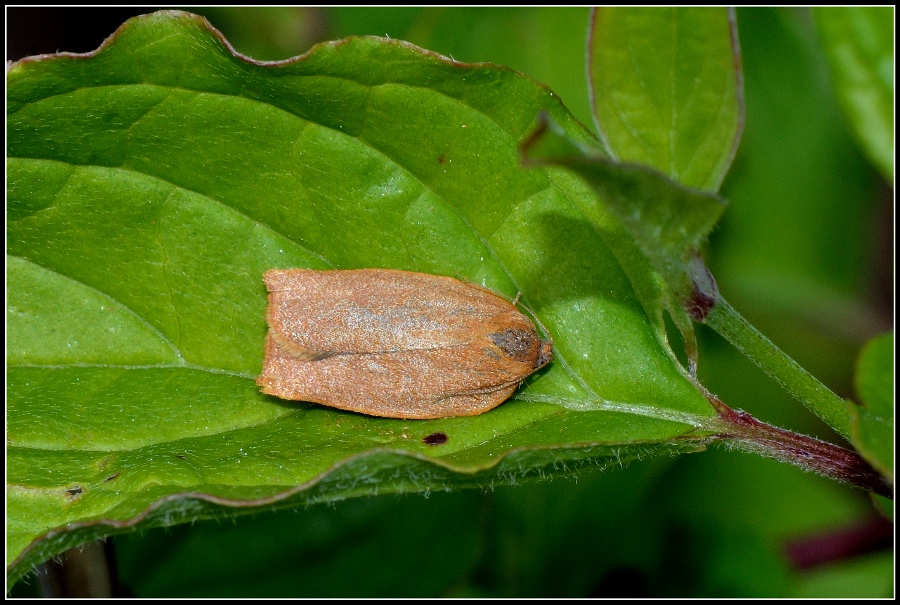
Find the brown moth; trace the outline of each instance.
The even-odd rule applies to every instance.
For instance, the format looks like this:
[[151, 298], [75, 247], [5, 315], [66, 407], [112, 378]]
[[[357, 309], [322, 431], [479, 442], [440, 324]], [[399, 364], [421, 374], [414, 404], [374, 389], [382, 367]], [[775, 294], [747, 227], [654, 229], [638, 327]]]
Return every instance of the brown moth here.
[[263, 392], [286, 399], [307, 401], [375, 416], [416, 419], [476, 415], [496, 407], [511, 396], [523, 379], [552, 360], [552, 341], [540, 339], [534, 325], [512, 303], [490, 291], [452, 278], [389, 269], [333, 270], [268, 270], [263, 277], [269, 293], [266, 317], [269, 326], [262, 374], [256, 379]]

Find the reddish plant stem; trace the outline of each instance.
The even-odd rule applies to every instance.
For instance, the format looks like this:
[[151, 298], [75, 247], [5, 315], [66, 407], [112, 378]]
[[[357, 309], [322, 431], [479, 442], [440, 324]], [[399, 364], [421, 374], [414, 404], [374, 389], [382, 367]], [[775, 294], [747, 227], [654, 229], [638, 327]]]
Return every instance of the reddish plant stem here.
[[728, 441], [733, 446], [765, 456], [793, 464], [800, 467], [861, 488], [893, 500], [893, 486], [857, 453], [826, 442], [763, 423], [745, 412], [733, 410], [713, 396], [711, 400], [718, 413], [720, 431], [714, 439]]

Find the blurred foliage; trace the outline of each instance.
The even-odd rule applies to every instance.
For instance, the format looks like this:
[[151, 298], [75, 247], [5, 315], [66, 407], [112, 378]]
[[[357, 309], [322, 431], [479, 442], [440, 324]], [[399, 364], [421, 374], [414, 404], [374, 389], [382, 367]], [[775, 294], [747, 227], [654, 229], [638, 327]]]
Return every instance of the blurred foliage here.
[[588, 49], [588, 67], [595, 120], [601, 138], [618, 159], [649, 164], [687, 186], [717, 191], [729, 167], [739, 139], [743, 114], [739, 50], [733, 10], [723, 7], [677, 7], [650, 11], [642, 7], [602, 7], [593, 11]]
[[[134, 596], [452, 596], [891, 597], [894, 553], [883, 551], [797, 572], [783, 552], [785, 541], [820, 530], [848, 527], [874, 513], [865, 494], [769, 460], [732, 452], [713, 451], [674, 459], [634, 462], [624, 470], [581, 474], [576, 479], [474, 492], [399, 497], [390, 495], [240, 519], [231, 526], [208, 522], [115, 539], [121, 585]], [[868, 338], [890, 327], [891, 255], [892, 194], [854, 142], [828, 81], [825, 58], [807, 10], [750, 8], [737, 11], [747, 111], [742, 142], [721, 193], [732, 202], [705, 252], [722, 289], [736, 307], [775, 342], [839, 394], [853, 397], [852, 376], [857, 351]], [[337, 9], [199, 9], [243, 52], [274, 60], [302, 52], [314, 41], [359, 33], [399, 37], [463, 61], [489, 61], [505, 64], [551, 86], [583, 124], [590, 124], [584, 73], [587, 9]], [[833, 439], [833, 434], [712, 333], [701, 329], [700, 380], [727, 403], [778, 425]], [[34, 577], [16, 586], [13, 595], [32, 592]], [[267, 32], [263, 40], [250, 35], [253, 30]]]
[[853, 442], [857, 450], [883, 475], [893, 480], [894, 472], [894, 417], [895, 403], [894, 376], [895, 360], [893, 331], [870, 340], [863, 349], [858, 360], [856, 374], [856, 386], [860, 402], [859, 406], [851, 404], [851, 409], [854, 415]]
[[892, 185], [894, 180], [894, 6], [853, 7], [823, 7], [815, 9], [815, 15], [822, 41], [830, 60], [833, 84], [846, 116], [863, 149]]

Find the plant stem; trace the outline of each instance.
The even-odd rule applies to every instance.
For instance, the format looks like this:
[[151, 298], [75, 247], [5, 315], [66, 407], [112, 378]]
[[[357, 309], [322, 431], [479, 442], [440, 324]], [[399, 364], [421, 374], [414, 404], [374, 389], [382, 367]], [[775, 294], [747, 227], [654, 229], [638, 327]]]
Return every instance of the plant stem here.
[[857, 453], [832, 444], [763, 423], [745, 412], [733, 410], [714, 397], [710, 399], [718, 413], [718, 434], [712, 439], [726, 441], [728, 445], [786, 462], [817, 473], [867, 490], [886, 497], [893, 499], [893, 487], [869, 464]]
[[805, 406], [818, 416], [845, 438], [849, 440], [851, 436], [851, 419], [846, 402], [814, 377], [752, 326], [720, 296], [716, 296], [716, 302], [710, 310], [705, 322], [751, 360]]

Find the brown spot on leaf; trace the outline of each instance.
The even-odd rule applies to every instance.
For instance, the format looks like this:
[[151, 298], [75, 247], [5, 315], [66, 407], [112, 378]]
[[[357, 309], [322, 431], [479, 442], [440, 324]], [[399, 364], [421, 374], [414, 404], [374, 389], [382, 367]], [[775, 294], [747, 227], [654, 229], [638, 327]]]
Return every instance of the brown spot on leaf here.
[[445, 443], [448, 441], [448, 437], [445, 433], [441, 432], [436, 432], [431, 434], [430, 434], [423, 439], [423, 442], [428, 445], [440, 445]]

